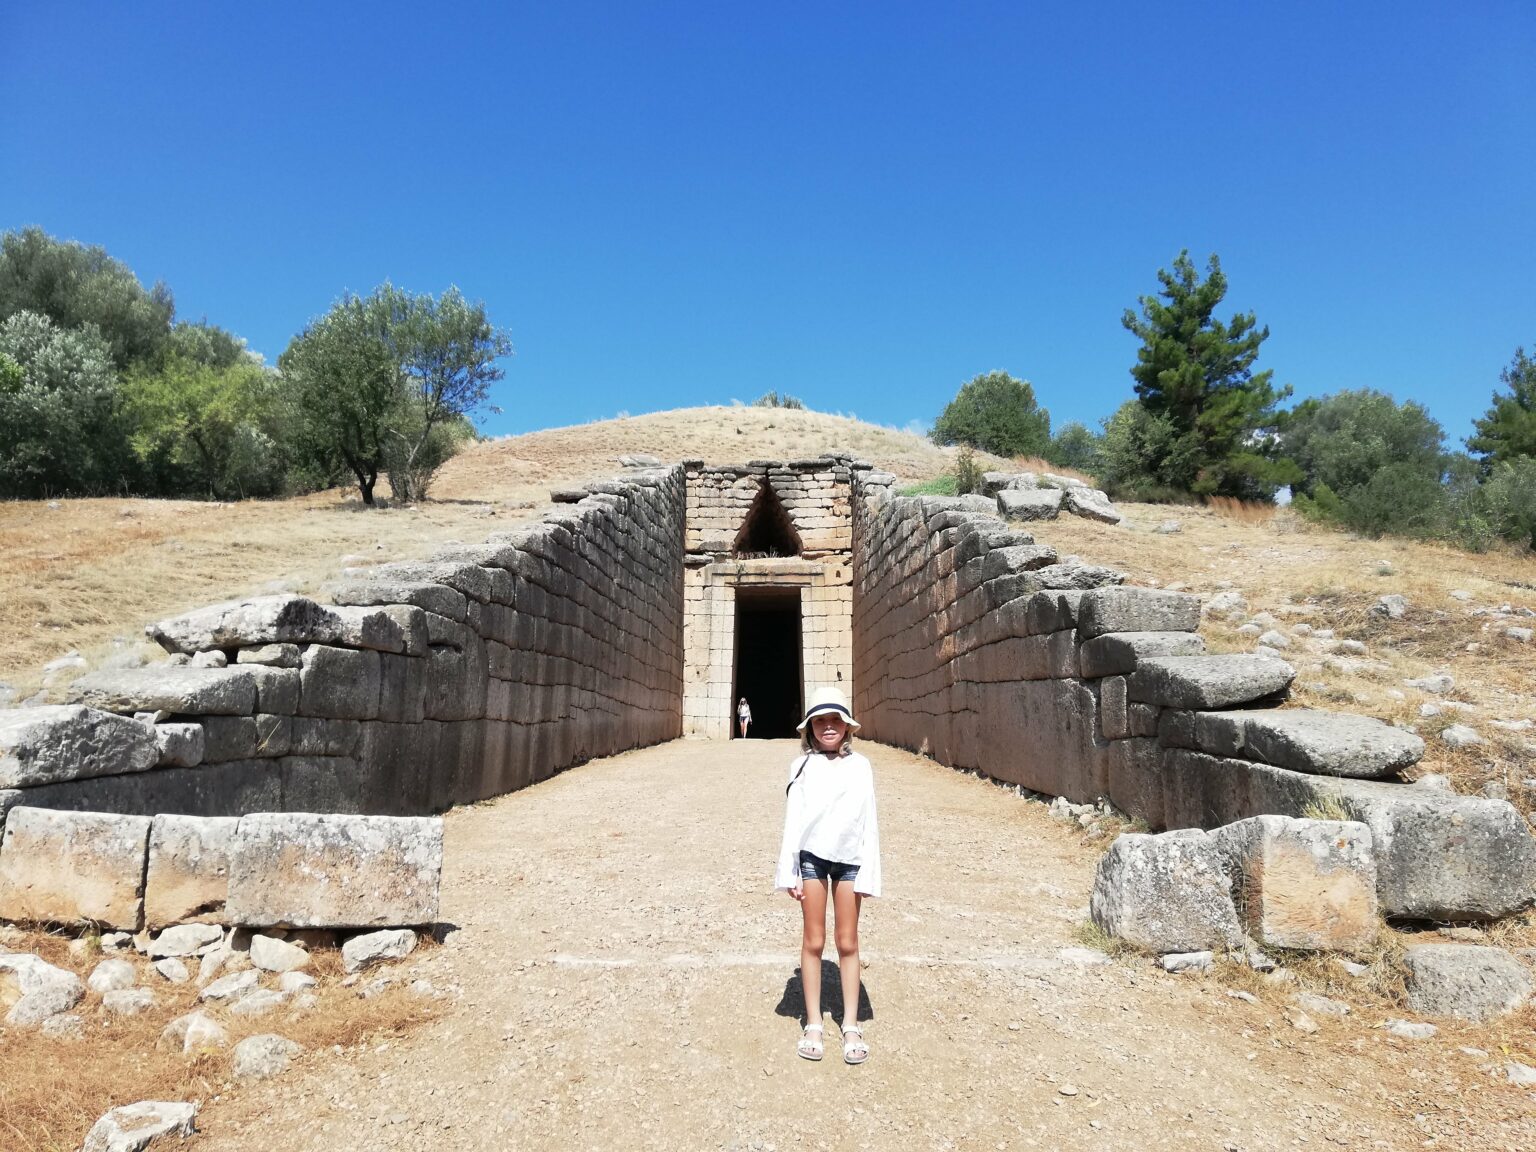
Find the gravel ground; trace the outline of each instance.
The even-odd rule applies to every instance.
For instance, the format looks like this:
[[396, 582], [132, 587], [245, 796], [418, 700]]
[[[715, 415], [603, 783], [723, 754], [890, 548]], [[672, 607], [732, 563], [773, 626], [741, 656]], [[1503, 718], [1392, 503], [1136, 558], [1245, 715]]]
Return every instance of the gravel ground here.
[[[440, 1018], [405, 1037], [360, 1050], [309, 1053], [289, 1075], [205, 1108], [201, 1148], [421, 1149], [1271, 1149], [1316, 1144], [1392, 1149], [1536, 1147], [1532, 1096], [1494, 1081], [1450, 1041], [1398, 1041], [1351, 1019], [1306, 1036], [1288, 1026], [1282, 995], [1247, 1005], [1208, 977], [1166, 976], [1142, 959], [1090, 966], [1063, 956], [1085, 911], [1097, 852], [1037, 804], [901, 751], [865, 744], [878, 776], [887, 897], [865, 903], [862, 932], [871, 1059], [860, 1068], [843, 1065], [835, 1027], [821, 1064], [798, 1060], [798, 908], [771, 888], [790, 742], [677, 742], [589, 764], [523, 792], [449, 814], [443, 911], [455, 930], [411, 969], [458, 994]], [[825, 979], [829, 1022], [840, 1017], [831, 955]]]

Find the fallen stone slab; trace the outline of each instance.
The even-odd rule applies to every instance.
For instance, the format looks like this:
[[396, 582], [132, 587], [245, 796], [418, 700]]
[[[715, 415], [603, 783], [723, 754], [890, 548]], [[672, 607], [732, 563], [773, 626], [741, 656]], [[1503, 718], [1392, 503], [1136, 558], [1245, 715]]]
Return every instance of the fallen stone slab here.
[[1108, 633], [1176, 632], [1195, 632], [1200, 622], [1200, 600], [1192, 594], [1137, 587], [1099, 588], [1084, 595], [1078, 605], [1078, 628], [1081, 640], [1086, 641]]
[[278, 1075], [287, 1070], [293, 1059], [304, 1051], [302, 1045], [276, 1034], [260, 1034], [243, 1039], [234, 1047], [232, 1065], [233, 1075], [239, 1080], [262, 1079]]
[[1382, 914], [1390, 919], [1473, 921], [1500, 919], [1536, 902], [1536, 841], [1519, 812], [1508, 802], [1399, 783], [1313, 775], [1251, 761], [1216, 757], [1186, 749], [1167, 749], [1159, 775], [1164, 825], [1214, 828], [1253, 816], [1275, 814], [1303, 817], [1318, 809], [1341, 810], [1370, 827], [1378, 876], [1377, 892]]
[[1122, 514], [1114, 508], [1110, 499], [1104, 492], [1083, 486], [1072, 486], [1065, 489], [1061, 508], [1071, 514], [1109, 524], [1119, 524], [1123, 519]]
[[10, 986], [18, 997], [12, 1005], [5, 1018], [7, 1025], [20, 1028], [37, 1027], [75, 1007], [84, 998], [86, 987], [74, 973], [47, 963], [37, 956], [27, 953], [0, 953], [0, 986]]
[[1133, 673], [1143, 657], [1197, 655], [1205, 653], [1205, 642], [1198, 634], [1191, 632], [1124, 632], [1099, 635], [1081, 645], [1079, 654], [1081, 675], [1087, 679]]
[[0, 788], [23, 788], [62, 781], [144, 771], [155, 766], [160, 756], [153, 733], [133, 719], [77, 705], [56, 705], [0, 711]]
[[81, 1152], [142, 1152], [153, 1145], [157, 1150], [169, 1146], [170, 1137], [186, 1138], [195, 1134], [195, 1119], [200, 1106], [195, 1103], [144, 1101], [111, 1109], [93, 1125], [86, 1137]]
[[432, 923], [437, 919], [443, 846], [443, 826], [440, 818], [393, 817], [266, 813], [241, 817], [231, 861], [229, 915], [233, 922], [254, 926], [283, 925], [300, 928], [401, 926]]
[[1056, 489], [1005, 488], [996, 494], [997, 510], [1008, 521], [1027, 521], [1056, 519], [1059, 515], [1063, 500], [1063, 492]]
[[1523, 1006], [1533, 991], [1530, 976], [1518, 959], [1504, 949], [1468, 944], [1431, 944], [1407, 948], [1402, 959], [1407, 971], [1408, 1007], [1423, 1015], [1446, 1016], [1481, 1024]]
[[1364, 823], [1264, 815], [1217, 828], [1210, 834], [1228, 861], [1239, 918], [1252, 936], [1263, 946], [1304, 950], [1358, 951], [1368, 947], [1377, 935], [1379, 923], [1376, 869], [1370, 830]]
[[334, 643], [340, 634], [343, 625], [335, 613], [312, 600], [298, 595], [276, 595], [219, 603], [149, 625], [144, 631], [168, 652], [189, 654], [214, 650], [284, 643]]
[[408, 929], [379, 931], [354, 937], [343, 944], [342, 953], [344, 969], [349, 974], [361, 971], [383, 961], [403, 958], [413, 952], [418, 942], [416, 933]]
[[250, 715], [255, 711], [257, 700], [257, 682], [251, 667], [201, 668], [182, 666], [157, 665], [145, 668], [92, 672], [76, 681], [70, 689], [75, 702], [106, 711], [129, 714], [146, 711], [186, 715]]
[[1129, 700], [1185, 710], [1215, 710], [1276, 697], [1285, 692], [1295, 677], [1295, 670], [1284, 661], [1265, 656], [1233, 654], [1227, 655], [1150, 657], [1140, 661], [1135, 672], [1128, 678], [1127, 688]]
[[238, 817], [198, 817], [167, 814], [154, 817], [149, 840], [144, 909], [145, 926], [152, 930], [185, 923], [224, 924], [228, 890], [229, 855], [238, 824]]
[[9, 810], [0, 844], [0, 919], [29, 923], [90, 924], [135, 932], [142, 923], [144, 873], [150, 817], [59, 811], [18, 806]]
[[1306, 773], [1365, 778], [1391, 777], [1418, 762], [1424, 751], [1423, 739], [1370, 717], [1305, 709], [1198, 712], [1167, 710], [1160, 717], [1159, 738], [1165, 747], [1192, 748], [1212, 754], [1259, 761]]
[[1090, 907], [1092, 920], [1107, 933], [1151, 954], [1187, 953], [1237, 945], [1242, 937], [1224, 859], [1215, 840], [1199, 829], [1182, 829], [1157, 835], [1125, 834], [1118, 837], [1098, 863]]

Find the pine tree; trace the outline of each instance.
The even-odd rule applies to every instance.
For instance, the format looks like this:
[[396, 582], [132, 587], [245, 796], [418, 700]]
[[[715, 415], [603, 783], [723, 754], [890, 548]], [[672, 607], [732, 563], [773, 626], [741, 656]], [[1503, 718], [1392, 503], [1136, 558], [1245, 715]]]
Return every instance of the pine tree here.
[[1501, 372], [1501, 382], [1511, 390], [1507, 396], [1494, 392], [1492, 405], [1482, 418], [1475, 420], [1476, 434], [1467, 440], [1468, 450], [1482, 457], [1484, 473], [1491, 472], [1493, 465], [1523, 456], [1536, 457], [1536, 359], [1528, 358], [1523, 348], [1517, 348], [1513, 362]]
[[1261, 345], [1270, 332], [1257, 326], [1253, 313], [1237, 313], [1225, 324], [1213, 316], [1229, 286], [1216, 255], [1210, 257], [1206, 277], [1202, 282], [1186, 251], [1181, 252], [1171, 271], [1159, 270], [1162, 292], [1141, 298], [1142, 316], [1127, 308], [1122, 324], [1144, 342], [1132, 371], [1139, 403], [1147, 413], [1170, 426], [1173, 435], [1156, 460], [1143, 461], [1145, 473], [1188, 493], [1269, 500], [1280, 487], [1300, 477], [1293, 463], [1277, 457], [1274, 433], [1280, 420], [1276, 405], [1291, 394], [1291, 388], [1274, 389], [1271, 370], [1252, 371]]

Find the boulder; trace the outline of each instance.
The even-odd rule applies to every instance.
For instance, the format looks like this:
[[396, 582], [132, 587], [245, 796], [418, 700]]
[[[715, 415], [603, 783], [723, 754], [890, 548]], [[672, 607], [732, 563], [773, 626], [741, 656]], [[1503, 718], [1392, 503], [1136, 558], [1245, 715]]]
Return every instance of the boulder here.
[[1128, 680], [1128, 696], [1131, 701], [1155, 704], [1168, 708], [1192, 710], [1215, 710], [1274, 697], [1286, 691], [1295, 676], [1295, 670], [1285, 661], [1257, 655], [1162, 656], [1143, 659]]
[[154, 767], [160, 757], [153, 733], [133, 719], [77, 705], [31, 707], [0, 712], [0, 788], [23, 788], [75, 779], [140, 772]]
[[53, 966], [33, 954], [0, 952], [0, 989], [8, 988], [16, 995], [13, 1003], [10, 995], [0, 997], [0, 1003], [11, 1003], [4, 1021], [11, 1026], [21, 1028], [37, 1027], [47, 1020], [70, 1010], [84, 998], [85, 986], [73, 972]]
[[251, 962], [255, 968], [271, 972], [284, 973], [307, 966], [310, 959], [309, 954], [305, 949], [268, 935], [256, 934], [251, 937], [249, 953]]
[[228, 890], [229, 857], [239, 818], [160, 815], [154, 817], [150, 835], [145, 890], [145, 926], [153, 930], [170, 925], [193, 923], [224, 924]]
[[137, 930], [142, 922], [144, 867], [151, 818], [16, 807], [7, 815], [0, 847], [0, 919], [37, 923], [88, 923], [109, 928]]
[[233, 1052], [233, 1074], [237, 1080], [263, 1079], [278, 1075], [287, 1070], [293, 1058], [305, 1051], [300, 1044], [275, 1034], [261, 1034], [246, 1038], [236, 1045]]
[[199, 999], [206, 1001], [232, 1000], [240, 997], [259, 986], [260, 973], [254, 969], [248, 968], [216, 979], [203, 988], [199, 994]]
[[78, 680], [71, 686], [71, 695], [76, 702], [107, 711], [130, 714], [143, 711], [188, 715], [250, 715], [256, 710], [257, 686], [251, 667], [213, 668], [157, 665], [140, 669], [92, 672]]
[[1251, 935], [1263, 946], [1304, 950], [1359, 951], [1371, 945], [1379, 928], [1376, 869], [1370, 830], [1364, 823], [1263, 815], [1218, 828], [1210, 834], [1228, 862], [1239, 917]]
[[1025, 489], [1007, 488], [997, 493], [996, 501], [999, 513], [1010, 521], [1050, 520], [1058, 517], [1063, 500], [1063, 492], [1056, 489]]
[[163, 1147], [170, 1143], [162, 1137], [187, 1138], [195, 1133], [195, 1118], [200, 1106], [195, 1103], [144, 1101], [111, 1109], [94, 1124], [87, 1135], [81, 1152], [142, 1152], [152, 1146]]
[[87, 987], [93, 992], [103, 995], [108, 992], [133, 988], [137, 982], [137, 973], [133, 963], [121, 958], [107, 958], [98, 963], [87, 979]]
[[414, 931], [404, 929], [374, 932], [354, 937], [343, 944], [342, 953], [344, 969], [348, 973], [359, 972], [382, 961], [402, 958], [410, 954], [417, 946], [417, 937]]
[[1176, 632], [1195, 632], [1200, 623], [1200, 600], [1192, 594], [1135, 587], [1098, 588], [1083, 595], [1078, 610], [1078, 627], [1080, 639], [1086, 641], [1108, 633]]
[[1408, 1007], [1421, 1014], [1452, 1017], [1481, 1024], [1521, 1007], [1533, 991], [1530, 977], [1518, 959], [1504, 949], [1468, 944], [1430, 944], [1407, 948], [1403, 960], [1407, 973]]
[[1119, 524], [1124, 517], [1113, 506], [1108, 496], [1104, 492], [1086, 487], [1073, 486], [1065, 489], [1062, 506], [1064, 510], [1077, 516], [1111, 524]]
[[1122, 834], [1099, 861], [1090, 906], [1092, 920], [1108, 934], [1153, 954], [1193, 952], [1239, 944], [1242, 936], [1223, 855], [1209, 835], [1197, 829], [1183, 829], [1158, 835]]
[[1123, 675], [1133, 672], [1141, 658], [1155, 656], [1199, 655], [1205, 653], [1205, 642], [1198, 634], [1191, 632], [1125, 632], [1099, 635], [1081, 645], [1079, 656], [1081, 675], [1086, 678]]
[[180, 957], [200, 954], [204, 949], [221, 941], [223, 937], [223, 930], [218, 924], [186, 923], [167, 928], [149, 942], [148, 951], [151, 958]]
[[191, 1055], [203, 1050], [222, 1048], [228, 1046], [228, 1034], [218, 1022], [201, 1012], [191, 1012], [172, 1020], [162, 1032], [157, 1043], [158, 1047], [179, 1050], [184, 1054]]
[[145, 632], [167, 651], [174, 653], [195, 653], [213, 650], [284, 643], [333, 643], [340, 634], [342, 624], [334, 612], [307, 598], [296, 595], [276, 595], [221, 603], [149, 625]]
[[1303, 709], [1280, 710], [1244, 710], [1208, 712], [1164, 711], [1160, 723], [1160, 738], [1165, 746], [1192, 748], [1218, 755], [1254, 760], [1306, 773], [1365, 778], [1391, 777], [1418, 762], [1425, 745], [1418, 736], [1369, 717]]
[[120, 1016], [137, 1016], [153, 1009], [156, 1003], [156, 997], [151, 990], [144, 988], [129, 988], [109, 991], [102, 996], [102, 1007], [109, 1015]]
[[444, 830], [441, 819], [270, 813], [241, 817], [232, 858], [229, 915], [234, 922], [256, 926], [281, 924], [297, 927], [374, 927], [427, 924], [437, 920]]

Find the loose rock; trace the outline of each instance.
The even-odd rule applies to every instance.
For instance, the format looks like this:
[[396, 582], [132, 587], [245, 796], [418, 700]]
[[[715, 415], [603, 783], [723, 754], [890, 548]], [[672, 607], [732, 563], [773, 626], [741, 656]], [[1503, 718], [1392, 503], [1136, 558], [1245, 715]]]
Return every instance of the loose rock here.
[[125, 1016], [136, 1016], [153, 1009], [156, 1003], [156, 998], [152, 990], [141, 988], [108, 991], [102, 998], [103, 1009], [112, 1015]]
[[252, 965], [256, 968], [273, 972], [285, 973], [307, 966], [311, 957], [305, 949], [264, 934], [251, 936], [249, 952]]
[[133, 964], [125, 959], [111, 958], [102, 961], [94, 968], [87, 980], [87, 986], [93, 992], [100, 994], [133, 988], [137, 981], [137, 974]]
[[200, 1012], [192, 1012], [176, 1018], [163, 1030], [157, 1043], [160, 1048], [180, 1049], [184, 1054], [192, 1054], [201, 1050], [222, 1048], [228, 1046], [228, 1034], [216, 1020]]
[[145, 1101], [112, 1109], [98, 1120], [87, 1135], [81, 1152], [142, 1152], [153, 1144], [161, 1143], [160, 1137], [173, 1135], [185, 1138], [194, 1134], [194, 1123], [199, 1107], [196, 1103]]
[[342, 952], [344, 969], [348, 974], [359, 972], [381, 961], [403, 958], [415, 949], [418, 940], [415, 932], [407, 929], [374, 932], [352, 938], [343, 945]]
[[290, 1066], [292, 1059], [303, 1052], [302, 1045], [276, 1034], [263, 1034], [249, 1037], [236, 1045], [233, 1054], [233, 1075], [242, 1080], [267, 1078], [281, 1074]]
[[1481, 1023], [1519, 1008], [1532, 994], [1531, 979], [1521, 962], [1503, 949], [1467, 944], [1431, 944], [1409, 948], [1403, 957], [1407, 972], [1408, 1007], [1423, 1015], [1441, 1015]]

